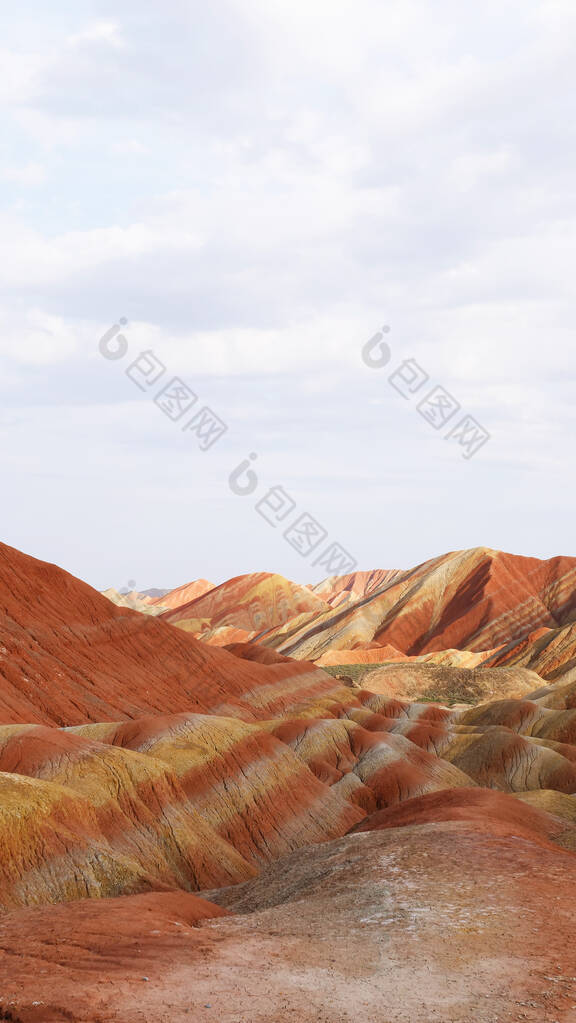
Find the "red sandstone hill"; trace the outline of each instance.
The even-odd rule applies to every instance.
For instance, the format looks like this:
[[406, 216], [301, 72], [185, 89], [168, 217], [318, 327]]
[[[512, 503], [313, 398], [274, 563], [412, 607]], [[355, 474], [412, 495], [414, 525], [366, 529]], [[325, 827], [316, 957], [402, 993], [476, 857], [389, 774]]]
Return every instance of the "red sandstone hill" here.
[[331, 609], [319, 618], [291, 622], [262, 638], [261, 642], [293, 657], [317, 660], [330, 652], [377, 645], [390, 646], [408, 656], [452, 649], [492, 652], [497, 647], [519, 641], [541, 628], [554, 629], [572, 622], [576, 615], [576, 558], [558, 557], [546, 561], [511, 555], [484, 548], [449, 553], [396, 576], [363, 598]]
[[[277, 574], [263, 573], [254, 573], [233, 578], [191, 601], [163, 614], [163, 619], [186, 630], [201, 635], [205, 639], [218, 642], [218, 631], [228, 629], [241, 630], [246, 634], [255, 635], [283, 625], [302, 614], [318, 615], [329, 609], [329, 605], [307, 587], [298, 585]], [[225, 642], [234, 642], [232, 637], [226, 637]]]
[[576, 623], [571, 623], [558, 629], [540, 629], [521, 641], [514, 640], [493, 653], [484, 663], [499, 666], [525, 666], [538, 673], [542, 678], [555, 682], [568, 683], [576, 679]]
[[324, 673], [310, 665], [292, 662], [269, 665], [248, 663], [228, 653], [207, 646], [161, 620], [118, 607], [84, 583], [55, 566], [31, 558], [0, 543], [0, 721], [66, 725], [137, 717], [145, 713], [212, 712], [255, 718], [285, 705], [285, 683], [291, 681], [290, 700], [331, 690], [335, 685]]
[[182, 606], [204, 595], [215, 588], [214, 584], [204, 579], [199, 579], [167, 592], [163, 592], [156, 597], [151, 598], [151, 606], [156, 606], [166, 609], [174, 609]]
[[[0, 545], [0, 1018], [24, 1023], [179, 1023], [189, 1019], [268, 1021], [420, 1023], [517, 1021], [573, 1023], [576, 1000], [576, 962], [571, 940], [576, 899], [576, 682], [573, 661], [573, 561], [537, 562], [484, 551], [459, 552], [393, 578], [352, 582], [335, 609], [307, 590], [308, 609], [263, 638], [346, 643], [356, 631], [369, 646], [390, 630], [400, 651], [449, 641], [453, 647], [496, 640], [477, 669], [400, 664], [378, 671], [378, 692], [337, 681], [304, 660], [293, 662], [283, 646], [236, 642], [227, 651], [207, 646], [180, 628], [115, 605], [65, 572]], [[268, 622], [283, 616], [282, 594], [298, 603], [301, 594], [265, 575], [259, 586]], [[254, 591], [237, 581], [211, 607], [220, 622], [232, 592], [235, 615], [252, 614]], [[455, 690], [471, 705], [450, 707], [425, 701]]]
[[346, 602], [355, 601], [364, 597], [388, 584], [403, 573], [398, 570], [386, 570], [379, 569], [370, 571], [359, 571], [341, 576], [331, 576], [310, 589], [333, 607], [340, 605]]
[[481, 830], [497, 832], [502, 829], [548, 847], [551, 842], [573, 849], [576, 845], [576, 836], [573, 820], [557, 816], [535, 806], [528, 806], [519, 800], [491, 789], [477, 788], [473, 789], [447, 789], [407, 800], [393, 807], [373, 813], [353, 829], [354, 833], [452, 821], [472, 823]]

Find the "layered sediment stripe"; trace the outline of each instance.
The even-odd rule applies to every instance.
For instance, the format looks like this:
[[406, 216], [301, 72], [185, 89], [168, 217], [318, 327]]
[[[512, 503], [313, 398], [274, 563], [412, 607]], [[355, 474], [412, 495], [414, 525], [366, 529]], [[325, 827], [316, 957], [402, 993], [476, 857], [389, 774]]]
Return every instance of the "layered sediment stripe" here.
[[295, 616], [304, 613], [320, 614], [330, 606], [307, 587], [298, 585], [276, 574], [264, 573], [255, 573], [236, 577], [212, 589], [207, 593], [164, 614], [165, 620], [182, 628], [196, 628], [195, 623], [205, 622], [212, 631], [223, 628], [238, 629], [257, 634], [282, 625]]
[[400, 574], [393, 581], [356, 601], [338, 606], [314, 621], [293, 622], [267, 635], [262, 641], [293, 657], [316, 660], [340, 650], [349, 650], [374, 643], [382, 647], [389, 646], [407, 656], [418, 656], [459, 648], [481, 653], [514, 641], [519, 642], [539, 627], [556, 628], [569, 619], [576, 607], [576, 565], [573, 558], [556, 558], [549, 561], [517, 557], [482, 548], [448, 554]]
[[[508, 642], [511, 635], [525, 636], [542, 627], [554, 628], [567, 612], [571, 611], [574, 607], [576, 587], [576, 566], [569, 564], [570, 559], [558, 558], [546, 564], [546, 569], [534, 567], [532, 577], [536, 584], [537, 592], [491, 620], [489, 626], [479, 629], [473, 637], [470, 645], [485, 649], [490, 645], [495, 647]], [[550, 582], [544, 582], [548, 570], [553, 577]]]
[[538, 737], [572, 745], [576, 744], [576, 709], [552, 709], [532, 701], [499, 701], [493, 704], [486, 704], [466, 712], [459, 717], [459, 723], [485, 729], [491, 726], [499, 726], [526, 736]]
[[277, 681], [256, 686], [252, 691], [244, 693], [243, 700], [249, 707], [257, 709], [262, 717], [264, 713], [270, 717], [283, 713], [297, 714], [301, 705], [322, 698], [338, 699], [341, 694], [347, 699], [346, 690], [339, 681], [331, 678], [323, 671], [316, 669], [301, 672], [291, 679], [287, 679], [285, 670], [282, 665], [274, 665], [267, 668], [270, 673], [277, 672]]
[[214, 829], [252, 862], [266, 862], [306, 843], [319, 841], [345, 832], [349, 820], [358, 818], [359, 811], [318, 779], [288, 746], [264, 730], [237, 720], [201, 715], [181, 715], [174, 718], [152, 719], [121, 725], [109, 739], [123, 746], [139, 750], [170, 766], [191, 804]]
[[510, 792], [518, 792], [541, 788], [555, 789], [569, 793], [576, 792], [576, 764], [552, 749], [531, 742], [526, 738], [504, 727], [491, 727], [478, 734], [461, 734], [454, 737], [449, 745], [443, 752], [443, 758], [463, 770], [481, 786], [496, 788]]
[[[4, 732], [0, 746], [0, 767], [47, 784], [46, 792], [67, 795], [68, 802], [79, 799], [90, 825], [84, 839], [89, 842], [92, 834], [106, 843], [106, 852], [128, 864], [135, 875], [188, 890], [197, 890], [204, 886], [208, 878], [218, 876], [222, 883], [232, 883], [251, 875], [252, 869], [237, 851], [222, 839], [199, 814], [185, 794], [175, 775], [164, 762], [127, 750], [106, 746], [78, 736], [45, 728], [35, 728], [9, 738]], [[23, 804], [34, 796], [34, 789], [22, 789]], [[58, 808], [52, 800], [48, 824]], [[65, 862], [60, 871], [63, 877], [67, 870]], [[17, 776], [0, 773], [0, 779]]]
[[341, 576], [333, 576], [312, 587], [313, 591], [327, 601], [331, 606], [335, 607], [346, 601], [353, 601], [366, 596], [389, 585], [403, 574], [400, 570], [385, 570], [380, 569], [369, 571], [360, 571]]
[[510, 642], [502, 649], [486, 660], [486, 664], [498, 666], [524, 666], [534, 671], [544, 679], [554, 682], [576, 682], [576, 624], [571, 623], [559, 629], [551, 629], [519, 643]]
[[525, 700], [500, 700], [490, 703], [486, 703], [463, 712], [459, 716], [459, 722], [464, 725], [471, 725], [477, 727], [501, 726], [521, 734], [531, 734], [534, 727], [552, 712], [531, 701]]
[[[2, 854], [0, 861], [0, 905], [4, 908], [89, 897], [100, 897], [150, 888], [153, 883], [151, 876], [141, 865], [113, 848], [99, 827], [96, 812], [85, 799], [57, 784], [2, 772], [0, 776], [0, 835]], [[176, 878], [167, 870], [157, 872], [157, 880], [176, 885]]]
[[[464, 824], [473, 824], [495, 831], [512, 829], [515, 836], [525, 838], [547, 847], [553, 842], [565, 848], [573, 848], [576, 840], [576, 814], [574, 801], [562, 794], [550, 792], [522, 793], [515, 799], [509, 795], [489, 789], [478, 788], [474, 789], [449, 789], [408, 800], [397, 806], [385, 809], [371, 815], [353, 829], [354, 833], [436, 824], [452, 821]], [[519, 806], [520, 800], [527, 805]]]
[[[372, 791], [374, 806], [386, 806], [412, 795], [440, 788], [473, 785], [473, 780], [452, 765], [420, 748], [401, 735], [385, 732], [379, 733], [366, 730], [350, 720], [330, 720], [310, 722], [310, 720], [283, 722], [274, 725], [274, 733], [285, 742], [289, 743], [295, 751], [321, 779], [332, 785], [338, 785], [347, 774], [354, 773], [364, 787]], [[339, 791], [348, 791], [348, 786], [341, 786]]]
[[150, 599], [150, 603], [157, 608], [159, 606], [163, 609], [174, 609], [182, 606], [206, 594], [215, 588], [216, 585], [204, 579], [200, 579], [176, 588], [161, 596]]
[[301, 700], [328, 678], [320, 671], [316, 679], [310, 677], [310, 666], [286, 662], [272, 666], [244, 661], [225, 651], [208, 646], [163, 621], [113, 604], [88, 586], [59, 569], [0, 544], [0, 580], [4, 596], [0, 619], [0, 722], [69, 725], [137, 718], [145, 714], [175, 713], [192, 710], [202, 713], [226, 710], [228, 715], [255, 720], [269, 714], [258, 702], [257, 691], [260, 685], [281, 689], [281, 681], [294, 682], [291, 699]]

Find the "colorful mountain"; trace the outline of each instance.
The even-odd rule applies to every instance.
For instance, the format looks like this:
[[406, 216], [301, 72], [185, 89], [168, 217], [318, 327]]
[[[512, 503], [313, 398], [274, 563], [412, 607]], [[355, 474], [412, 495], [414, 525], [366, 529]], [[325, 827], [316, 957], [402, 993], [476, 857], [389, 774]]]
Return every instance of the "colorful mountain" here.
[[171, 714], [187, 711], [217, 713], [254, 719], [284, 707], [287, 693], [290, 702], [332, 690], [335, 683], [313, 665], [291, 661], [270, 666], [246, 664], [229, 653], [206, 645], [160, 618], [144, 616], [127, 608], [117, 607], [99, 593], [57, 567], [29, 557], [5, 545], [0, 545], [0, 722], [69, 725], [139, 717], [146, 714]]
[[[163, 615], [163, 620], [184, 630], [198, 634], [206, 641], [217, 640], [218, 633], [228, 630], [241, 630], [240, 641], [246, 636], [255, 636], [281, 626], [302, 614], [318, 615], [329, 609], [329, 605], [307, 587], [293, 583], [278, 574], [257, 573], [236, 577]], [[227, 634], [226, 643], [235, 642], [234, 637]]]
[[[240, 577], [178, 605], [187, 588], [174, 591], [171, 611], [156, 618], [116, 604], [61, 570], [0, 545], [0, 1018], [19, 1023], [182, 1023], [189, 1019], [386, 1023], [491, 1023], [497, 1019], [569, 1023], [576, 1000], [572, 940], [576, 874], [576, 716], [574, 558], [539, 562], [481, 549], [444, 556], [406, 573], [357, 573], [313, 590], [267, 574]], [[326, 670], [303, 658], [319, 651]], [[197, 640], [199, 622], [212, 645]]]
[[292, 657], [318, 660], [335, 651], [389, 646], [409, 657], [455, 649], [479, 653], [488, 652], [506, 644], [522, 642], [539, 628], [554, 629], [570, 623], [576, 616], [576, 558], [557, 557], [547, 561], [504, 554], [484, 547], [444, 555], [398, 575], [363, 598], [332, 609], [313, 620], [293, 621], [262, 638], [262, 642]]
[[159, 607], [161, 611], [176, 609], [191, 602], [192, 601], [201, 597], [215, 588], [214, 584], [204, 579], [200, 579], [168, 591], [164, 591], [151, 601], [152, 606]]

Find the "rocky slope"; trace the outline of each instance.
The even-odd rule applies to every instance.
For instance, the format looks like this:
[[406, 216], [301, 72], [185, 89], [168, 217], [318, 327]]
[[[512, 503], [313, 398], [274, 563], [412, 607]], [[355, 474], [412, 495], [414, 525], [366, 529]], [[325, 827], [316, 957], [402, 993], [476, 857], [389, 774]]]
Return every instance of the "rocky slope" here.
[[164, 620], [217, 645], [259, 635], [284, 624], [302, 614], [317, 615], [328, 609], [329, 605], [307, 587], [297, 585], [279, 575], [263, 573], [236, 577], [163, 615]]
[[383, 587], [402, 574], [399, 570], [379, 570], [364, 572], [356, 572], [341, 576], [333, 576], [310, 588], [332, 607], [358, 600]]
[[147, 713], [176, 713], [189, 710], [255, 718], [314, 694], [333, 690], [334, 683], [312, 665], [289, 661], [272, 665], [249, 665], [227, 653], [206, 645], [160, 619], [148, 617], [117, 606], [85, 584], [56, 567], [26, 556], [0, 543], [0, 723], [72, 724], [137, 717]]
[[259, 640], [293, 657], [317, 660], [334, 651], [389, 646], [409, 657], [455, 649], [479, 653], [490, 652], [503, 645], [520, 642], [540, 628], [554, 629], [571, 622], [576, 615], [576, 559], [559, 557], [546, 561], [509, 555], [483, 548], [448, 554], [401, 573], [359, 600], [334, 608], [314, 619], [293, 620]]
[[162, 594], [157, 598], [153, 598], [151, 602], [152, 606], [159, 608], [161, 611], [175, 609], [203, 596], [215, 588], [214, 584], [204, 579], [199, 579]]
[[555, 843], [563, 825], [545, 813], [532, 813], [518, 823], [518, 801], [488, 792], [456, 809], [449, 791], [432, 814], [426, 800], [416, 801], [394, 819], [371, 819], [365, 832], [300, 851], [270, 866], [253, 882], [196, 896], [150, 895], [27, 910], [0, 916], [0, 973], [6, 1018], [28, 1023], [151, 1023], [182, 1023], [191, 1019], [259, 1023], [353, 1023], [493, 1023], [497, 1020], [537, 1023], [572, 1023], [576, 1001], [575, 960], [572, 935], [576, 898], [576, 856]]
[[[60, 570], [0, 545], [0, 1019], [32, 1023], [172, 1023], [192, 1019], [326, 1023], [493, 1023], [497, 1020], [568, 1023], [576, 1018], [576, 959], [571, 938], [576, 876], [576, 680], [573, 676], [573, 563], [569, 558], [537, 563], [481, 550], [446, 556], [408, 573], [358, 573], [315, 592], [273, 576], [245, 577], [213, 589], [158, 619], [116, 605]], [[347, 663], [324, 671], [302, 657], [324, 648], [325, 655], [360, 633], [366, 659], [347, 666], [370, 670], [359, 680], [335, 677]], [[200, 642], [188, 629], [201, 605], [212, 639], [237, 632], [249, 638], [223, 649]], [[380, 664], [381, 651], [399, 654]]]

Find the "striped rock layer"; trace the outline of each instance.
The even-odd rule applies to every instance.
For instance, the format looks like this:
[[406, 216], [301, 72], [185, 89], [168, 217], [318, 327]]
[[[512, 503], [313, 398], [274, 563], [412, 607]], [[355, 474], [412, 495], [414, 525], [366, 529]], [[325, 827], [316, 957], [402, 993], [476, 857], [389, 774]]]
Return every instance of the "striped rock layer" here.
[[153, 599], [147, 595], [136, 591], [124, 592], [120, 592], [113, 588], [102, 591], [102, 595], [116, 605], [138, 611], [144, 614], [156, 615], [161, 613], [165, 608], [160, 605], [155, 603]]
[[206, 639], [220, 630], [235, 629], [254, 636], [283, 625], [297, 616], [306, 613], [316, 615], [326, 610], [330, 606], [307, 587], [293, 583], [281, 576], [267, 573], [258, 573], [234, 578], [187, 603], [163, 614], [164, 620], [187, 631], [199, 634]]
[[185, 711], [237, 716], [251, 720], [278, 713], [302, 700], [333, 690], [334, 682], [311, 664], [281, 660], [271, 665], [250, 663], [202, 643], [159, 618], [145, 616], [127, 608], [118, 607], [90, 587], [55, 566], [30, 558], [0, 543], [0, 722], [68, 725]]
[[543, 678], [551, 681], [568, 683], [576, 680], [576, 624], [571, 623], [557, 629], [541, 629], [520, 641], [513, 640], [498, 650], [485, 660], [485, 665], [525, 667], [535, 672]]
[[[0, 546], [0, 1018], [25, 1023], [136, 1023], [207, 1018], [254, 1021], [279, 1020], [354, 1019], [389, 1023], [513, 1019], [569, 1021], [576, 1001], [573, 918], [576, 905], [576, 701], [570, 559], [533, 563], [486, 551], [460, 552], [407, 573], [373, 573], [334, 582], [320, 594], [265, 575], [255, 587], [265, 613], [259, 643], [252, 642], [253, 576], [198, 597], [211, 605], [214, 638], [232, 637], [228, 650], [206, 645], [168, 621], [118, 606], [60, 570]], [[395, 651], [420, 661], [364, 662], [374, 670], [360, 680], [328, 674], [300, 655], [328, 642], [349, 644], [357, 632], [367, 654]], [[286, 651], [301, 633], [304, 644], [294, 661]], [[456, 664], [457, 653], [481, 659]], [[232, 591], [234, 620], [225, 616]], [[294, 601], [289, 621], [283, 598]], [[421, 660], [446, 654], [443, 664]]]
[[388, 584], [403, 573], [398, 570], [375, 570], [366, 572], [356, 572], [341, 576], [333, 576], [316, 585], [311, 587], [314, 592], [333, 607], [360, 599]]
[[519, 819], [520, 801], [485, 790], [466, 790], [466, 798], [450, 791], [410, 801], [371, 820], [370, 829], [298, 851], [265, 869], [259, 877], [243, 884], [194, 895], [153, 894], [22, 910], [0, 916], [0, 975], [7, 1018], [25, 1023], [103, 1023], [141, 1023], [145, 1020], [173, 1023], [209, 1019], [269, 1023], [357, 1020], [361, 1023], [429, 1023], [437, 1021], [492, 1023], [496, 1020], [571, 1023], [575, 1001], [573, 922], [576, 909], [576, 855], [561, 846], [563, 823], [548, 813], [531, 809]]
[[[575, 693], [559, 694], [552, 709], [549, 696], [491, 702], [466, 710], [402, 701], [343, 686], [274, 717], [250, 722], [211, 714], [191, 713], [79, 725], [64, 729], [34, 725], [7, 725], [0, 727], [0, 839], [4, 853], [0, 866], [0, 905], [4, 908], [175, 888], [191, 891], [241, 882], [288, 853], [342, 836], [370, 815], [427, 795], [458, 790], [466, 805], [466, 792], [481, 787], [525, 797], [535, 791], [571, 800], [576, 792], [576, 709], [571, 709]], [[552, 814], [574, 822], [576, 817], [552, 803]]]
[[335, 651], [389, 646], [409, 657], [453, 649], [488, 652], [511, 642], [519, 642], [541, 628], [555, 629], [571, 621], [576, 611], [576, 559], [559, 557], [546, 561], [509, 555], [483, 548], [447, 554], [396, 576], [359, 600], [332, 608], [314, 619], [295, 619], [258, 640], [292, 657], [316, 661]]
[[199, 579], [169, 591], [161, 596], [151, 599], [151, 605], [158, 608], [162, 611], [171, 609], [175, 609], [189, 603], [194, 600], [203, 596], [215, 588], [216, 585], [204, 579]]

